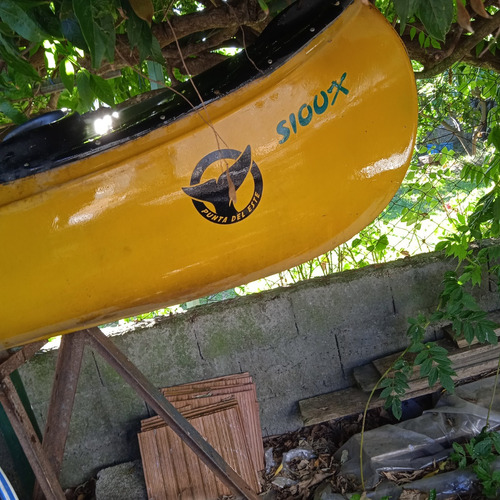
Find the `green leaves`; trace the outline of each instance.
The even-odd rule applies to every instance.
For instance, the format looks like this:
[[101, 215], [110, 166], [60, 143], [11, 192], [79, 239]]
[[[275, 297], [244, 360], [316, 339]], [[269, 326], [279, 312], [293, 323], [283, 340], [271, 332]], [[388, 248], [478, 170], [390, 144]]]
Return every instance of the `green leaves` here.
[[113, 88], [109, 82], [98, 76], [90, 73], [86, 70], [80, 70], [76, 76], [76, 86], [78, 90], [79, 99], [78, 104], [78, 110], [83, 112], [92, 108], [95, 100], [97, 99], [111, 106], [115, 104]]
[[469, 219], [470, 230], [476, 234], [477, 239], [481, 238], [496, 237], [500, 234], [500, 187], [495, 186], [492, 190], [485, 195], [478, 201], [474, 210]]
[[444, 42], [446, 34], [450, 28], [454, 13], [453, 0], [436, 0], [426, 1], [420, 0], [418, 8], [418, 15], [430, 36]]
[[74, 12], [80, 26], [83, 36], [91, 54], [92, 64], [94, 68], [98, 68], [105, 57], [110, 62], [114, 61], [115, 41], [116, 37], [114, 24], [113, 11], [113, 0], [73, 0], [72, 4]]
[[416, 357], [414, 363], [415, 366], [420, 366], [420, 375], [423, 377], [428, 379], [429, 386], [432, 387], [439, 381], [443, 388], [452, 393], [454, 390], [454, 383], [451, 376], [456, 374], [451, 367], [451, 361], [448, 357], [448, 351], [444, 348], [432, 342], [427, 344], [426, 344]]
[[109, 82], [98, 76], [90, 73], [90, 82], [89, 82], [91, 90], [99, 100], [111, 106], [115, 105], [114, 104], [114, 94], [113, 89], [109, 83]]
[[82, 70], [77, 73], [76, 78], [76, 83], [80, 98], [81, 104], [83, 109], [91, 109], [94, 98], [90, 85], [90, 74], [87, 70]]
[[127, 10], [127, 17], [125, 24], [130, 46], [138, 49], [140, 60], [143, 61], [147, 58], [150, 58], [163, 66], [165, 64], [158, 41], [154, 36], [148, 23], [137, 16], [131, 8]]
[[488, 143], [494, 145], [498, 153], [500, 154], [500, 127], [499, 125], [495, 125], [490, 133], [488, 137]]
[[62, 34], [70, 43], [79, 48], [88, 52], [89, 50], [76, 16], [73, 10], [73, 4], [72, 0], [62, 0], [59, 16]]
[[[30, 13], [29, 9], [26, 8], [27, 5], [16, 0], [0, 0], [0, 17], [4, 22], [8, 24], [10, 28], [24, 38], [33, 42], [40, 42], [49, 36], [45, 31]], [[39, 2], [31, 2], [33, 7], [37, 6]]]
[[74, 85], [74, 68], [72, 62], [64, 58], [59, 65], [59, 73], [62, 81], [66, 89], [73, 93]]
[[21, 55], [18, 49], [11, 40], [5, 37], [0, 32], [0, 55], [13, 71], [21, 73], [34, 80], [38, 81], [40, 78], [36, 71]]
[[406, 25], [407, 20], [414, 16], [419, 4], [419, 0], [394, 0], [394, 4], [395, 8], [397, 14], [400, 19], [401, 25], [401, 34], [404, 30]]
[[0, 113], [2, 113], [12, 120], [16, 124], [22, 124], [27, 120], [26, 116], [22, 113], [16, 108], [8, 101], [4, 99], [0, 99]]
[[453, 320], [453, 329], [456, 333], [457, 337], [463, 336], [469, 344], [476, 338], [481, 343], [489, 343], [495, 345], [499, 342], [494, 329], [498, 326], [493, 322], [487, 319], [487, 314], [483, 311], [479, 311], [463, 310]]
[[422, 344], [425, 334], [425, 330], [429, 323], [424, 315], [420, 314], [417, 318], [409, 318], [408, 320], [409, 326], [407, 331], [407, 335], [411, 341], [410, 349], [409, 347], [410, 352], [416, 352], [421, 348], [419, 347], [417, 348], [413, 346], [419, 346]]
[[[400, 20], [400, 28], [402, 34], [406, 26], [407, 22], [416, 16], [420, 19], [430, 37], [428, 44], [434, 46], [432, 39], [444, 41], [446, 34], [449, 30], [453, 19], [454, 11], [453, 0], [394, 0], [394, 5], [398, 16]], [[421, 32], [420, 38], [421, 46], [424, 47], [427, 43], [425, 35]], [[412, 38], [415, 34], [414, 32]]]
[[399, 420], [402, 415], [401, 400], [409, 386], [408, 382], [409, 374], [409, 365], [403, 361], [403, 364], [400, 369], [394, 372], [380, 383], [380, 387], [383, 389], [381, 393], [380, 397], [385, 399], [384, 407], [391, 410], [395, 418]]
[[147, 61], [147, 65], [148, 73], [150, 80], [151, 90], [156, 90], [156, 89], [165, 87], [164, 80], [165, 82], [164, 70], [163, 66], [155, 61]]
[[493, 462], [498, 459], [500, 452], [500, 433], [491, 431], [485, 426], [480, 433], [464, 444], [453, 442], [453, 452], [450, 456], [450, 460], [455, 462], [462, 469], [469, 467], [473, 470], [477, 477], [482, 488], [482, 493], [489, 498], [497, 498], [497, 492], [500, 487], [500, 471], [492, 469]]

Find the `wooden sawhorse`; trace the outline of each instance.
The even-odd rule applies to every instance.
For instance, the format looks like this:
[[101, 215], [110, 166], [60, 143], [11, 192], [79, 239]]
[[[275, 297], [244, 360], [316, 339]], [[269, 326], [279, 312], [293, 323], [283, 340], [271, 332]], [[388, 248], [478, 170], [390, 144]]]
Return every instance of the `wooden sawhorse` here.
[[147, 404], [152, 407], [179, 436], [214, 473], [238, 497], [253, 500], [259, 498], [242, 479], [202, 437], [198, 432], [174, 407], [161, 393], [115, 345], [98, 327], [62, 335], [56, 367], [51, 397], [42, 444], [39, 439], [32, 425], [10, 378], [10, 374], [33, 356], [47, 341], [40, 341], [27, 345], [11, 355], [0, 364], [0, 400], [30, 464], [37, 480], [33, 496], [33, 500], [66, 500], [58, 478], [63, 458], [84, 349], [87, 345], [102, 356], [105, 361], [113, 367]]

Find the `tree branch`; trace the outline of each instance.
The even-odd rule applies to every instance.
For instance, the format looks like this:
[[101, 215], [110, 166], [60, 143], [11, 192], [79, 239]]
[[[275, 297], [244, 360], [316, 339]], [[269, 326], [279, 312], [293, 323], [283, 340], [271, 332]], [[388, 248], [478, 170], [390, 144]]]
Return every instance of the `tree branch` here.
[[[198, 55], [200, 57], [189, 58], [185, 60], [185, 62], [191, 76], [197, 75], [209, 69], [219, 63], [227, 59], [227, 56], [218, 53], [206, 52], [208, 53]], [[177, 67], [184, 75], [185, 71], [181, 59], [169, 61], [169, 66], [173, 68], [173, 67]]]
[[[168, 22], [153, 25], [152, 30], [160, 45], [163, 54], [169, 62], [174, 58], [176, 62], [180, 59], [175, 41], [176, 37], [180, 41], [189, 35], [210, 30], [220, 30], [220, 33], [204, 42], [187, 44], [182, 47], [183, 57], [205, 53], [209, 47], [219, 46], [236, 34], [241, 27], [246, 26], [256, 30], [261, 31], [269, 21], [255, 0], [236, 0], [235, 2], [221, 3], [220, 7], [215, 7], [194, 13], [180, 16], [173, 16], [170, 20], [171, 29]], [[113, 63], [106, 62], [96, 71], [99, 75], [120, 69], [127, 66], [134, 66], [140, 63], [138, 50], [131, 50], [127, 35], [119, 35], [116, 39], [115, 59]], [[202, 67], [207, 69], [221, 60], [222, 56], [209, 56], [206, 63], [202, 64], [198, 61], [191, 65], [196, 75]], [[89, 57], [85, 57], [80, 62], [84, 68], [91, 70], [91, 63]]]
[[500, 65], [500, 58], [491, 54], [486, 57], [479, 58], [475, 55], [474, 50], [477, 45], [487, 36], [491, 34], [500, 27], [500, 10], [489, 19], [478, 18], [471, 23], [474, 30], [474, 34], [466, 35], [457, 27], [448, 34], [448, 40], [445, 44], [444, 49], [433, 49], [431, 48], [423, 49], [416, 38], [410, 39], [409, 32], [404, 34], [402, 38], [407, 48], [410, 58], [415, 60], [423, 64], [424, 68], [421, 72], [416, 73], [416, 78], [429, 78], [437, 75], [446, 70], [458, 61], [463, 61], [469, 64], [487, 69], [493, 69], [498, 72]]
[[[189, 56], [198, 55], [216, 47], [219, 47], [226, 42], [227, 42], [234, 36], [238, 28], [230, 28], [222, 29], [212, 36], [210, 37], [195, 43], [191, 43], [184, 45], [181, 44], [181, 50], [184, 56]], [[162, 50], [162, 54], [167, 60], [172, 59], [178, 59], [179, 55], [178, 48], [174, 45], [170, 45]]]

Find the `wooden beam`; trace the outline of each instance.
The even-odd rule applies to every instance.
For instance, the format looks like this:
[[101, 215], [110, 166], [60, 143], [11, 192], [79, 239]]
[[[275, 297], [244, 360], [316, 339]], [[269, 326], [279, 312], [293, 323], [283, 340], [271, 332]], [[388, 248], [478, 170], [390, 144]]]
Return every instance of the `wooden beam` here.
[[[45, 429], [43, 436], [43, 449], [58, 478], [60, 476], [65, 446], [68, 434], [73, 407], [82, 361], [84, 349], [86, 341], [84, 332], [80, 331], [62, 336], [57, 361]], [[44, 496], [40, 486], [36, 483], [33, 495], [33, 500], [43, 500]]]
[[45, 340], [41, 340], [27, 345], [18, 351], [11, 355], [4, 361], [0, 365], [0, 380], [9, 375], [27, 361], [48, 342]]
[[1, 382], [0, 402], [3, 406], [11, 424], [28, 459], [35, 475], [46, 498], [52, 500], [65, 500], [65, 496], [59, 483], [56, 475], [51, 465], [46, 457], [41, 444], [21, 401], [9, 377], [5, 377]]

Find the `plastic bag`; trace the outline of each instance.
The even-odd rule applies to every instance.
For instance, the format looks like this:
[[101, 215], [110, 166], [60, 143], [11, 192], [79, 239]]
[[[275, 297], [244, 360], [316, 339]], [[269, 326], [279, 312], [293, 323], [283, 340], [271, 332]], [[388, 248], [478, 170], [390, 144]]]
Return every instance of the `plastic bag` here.
[[[371, 431], [365, 432], [363, 450], [363, 469], [366, 488], [372, 488], [379, 482], [379, 473], [383, 471], [411, 471], [421, 469], [447, 458], [451, 451], [452, 443], [459, 439], [466, 439], [477, 435], [486, 424], [487, 408], [463, 399], [455, 395], [444, 395], [435, 408], [414, 419], [394, 425], [387, 425]], [[335, 454], [336, 460], [344, 459], [341, 469], [343, 473], [360, 479], [360, 433], [349, 439]], [[493, 411], [490, 417], [490, 427], [494, 429], [500, 425], [500, 413]]]

